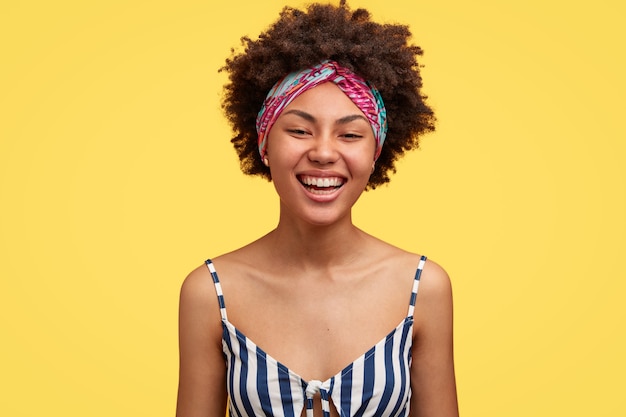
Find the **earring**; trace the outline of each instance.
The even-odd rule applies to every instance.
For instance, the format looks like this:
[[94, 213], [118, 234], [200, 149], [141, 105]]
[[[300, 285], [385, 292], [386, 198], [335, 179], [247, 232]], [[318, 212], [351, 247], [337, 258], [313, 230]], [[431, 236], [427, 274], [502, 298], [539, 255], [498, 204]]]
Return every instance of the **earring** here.
[[268, 167], [269, 167], [269, 161], [267, 157], [264, 157], [263, 160], [264, 165]]
[[375, 170], [375, 163], [373, 163], [372, 166], [371, 172], [372, 174]]

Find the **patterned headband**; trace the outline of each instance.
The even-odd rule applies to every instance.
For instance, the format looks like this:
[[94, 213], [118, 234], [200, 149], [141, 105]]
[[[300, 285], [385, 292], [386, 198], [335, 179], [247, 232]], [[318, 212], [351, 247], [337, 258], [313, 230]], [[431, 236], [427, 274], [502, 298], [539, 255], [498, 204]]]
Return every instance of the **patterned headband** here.
[[303, 70], [291, 73], [275, 84], [269, 92], [257, 117], [256, 124], [259, 152], [262, 158], [265, 157], [268, 133], [284, 109], [297, 97], [304, 92], [324, 82], [333, 82], [345, 93], [364, 114], [371, 124], [377, 144], [374, 160], [379, 157], [387, 132], [387, 125], [386, 110], [380, 93], [357, 74], [333, 61], [326, 60], [319, 64]]

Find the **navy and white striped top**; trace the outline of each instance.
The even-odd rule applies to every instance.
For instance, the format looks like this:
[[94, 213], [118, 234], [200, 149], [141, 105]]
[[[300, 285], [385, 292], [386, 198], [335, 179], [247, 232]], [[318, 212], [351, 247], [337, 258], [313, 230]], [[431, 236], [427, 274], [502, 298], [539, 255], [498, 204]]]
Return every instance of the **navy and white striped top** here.
[[222, 342], [227, 368], [227, 389], [229, 396], [229, 412], [231, 417], [273, 416], [299, 417], [306, 406], [306, 417], [313, 417], [313, 395], [320, 394], [324, 417], [330, 417], [330, 403], [334, 406], [341, 417], [364, 416], [408, 416], [411, 392], [410, 379], [413, 315], [420, 277], [426, 258], [422, 255], [415, 276], [407, 316], [396, 328], [361, 356], [327, 381], [306, 381], [297, 374], [266, 353], [228, 321], [222, 289], [216, 271], [210, 259], [206, 261], [216, 289], [220, 308], [223, 330]]

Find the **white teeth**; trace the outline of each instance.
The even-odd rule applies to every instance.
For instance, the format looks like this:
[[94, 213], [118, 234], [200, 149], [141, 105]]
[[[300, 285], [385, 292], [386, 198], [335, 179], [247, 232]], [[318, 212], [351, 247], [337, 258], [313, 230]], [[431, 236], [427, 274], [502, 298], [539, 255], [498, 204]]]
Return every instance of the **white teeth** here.
[[318, 179], [317, 182], [317, 187], [329, 187], [330, 183], [330, 181], [327, 177], [326, 179]]
[[320, 188], [324, 188], [341, 186], [343, 183], [343, 179], [336, 177], [332, 177], [318, 178], [307, 176], [303, 176], [300, 181], [306, 185], [313, 186]]

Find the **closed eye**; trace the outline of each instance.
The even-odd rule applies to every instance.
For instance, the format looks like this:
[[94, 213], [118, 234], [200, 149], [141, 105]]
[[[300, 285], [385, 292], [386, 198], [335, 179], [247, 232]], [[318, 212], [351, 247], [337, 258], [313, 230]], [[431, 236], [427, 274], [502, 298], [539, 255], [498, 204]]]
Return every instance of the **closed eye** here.
[[287, 132], [293, 135], [299, 136], [303, 136], [308, 134], [309, 133], [305, 130], [301, 129], [287, 129]]
[[347, 133], [342, 135], [341, 136], [348, 139], [358, 139], [363, 137], [364, 136], [356, 133]]

